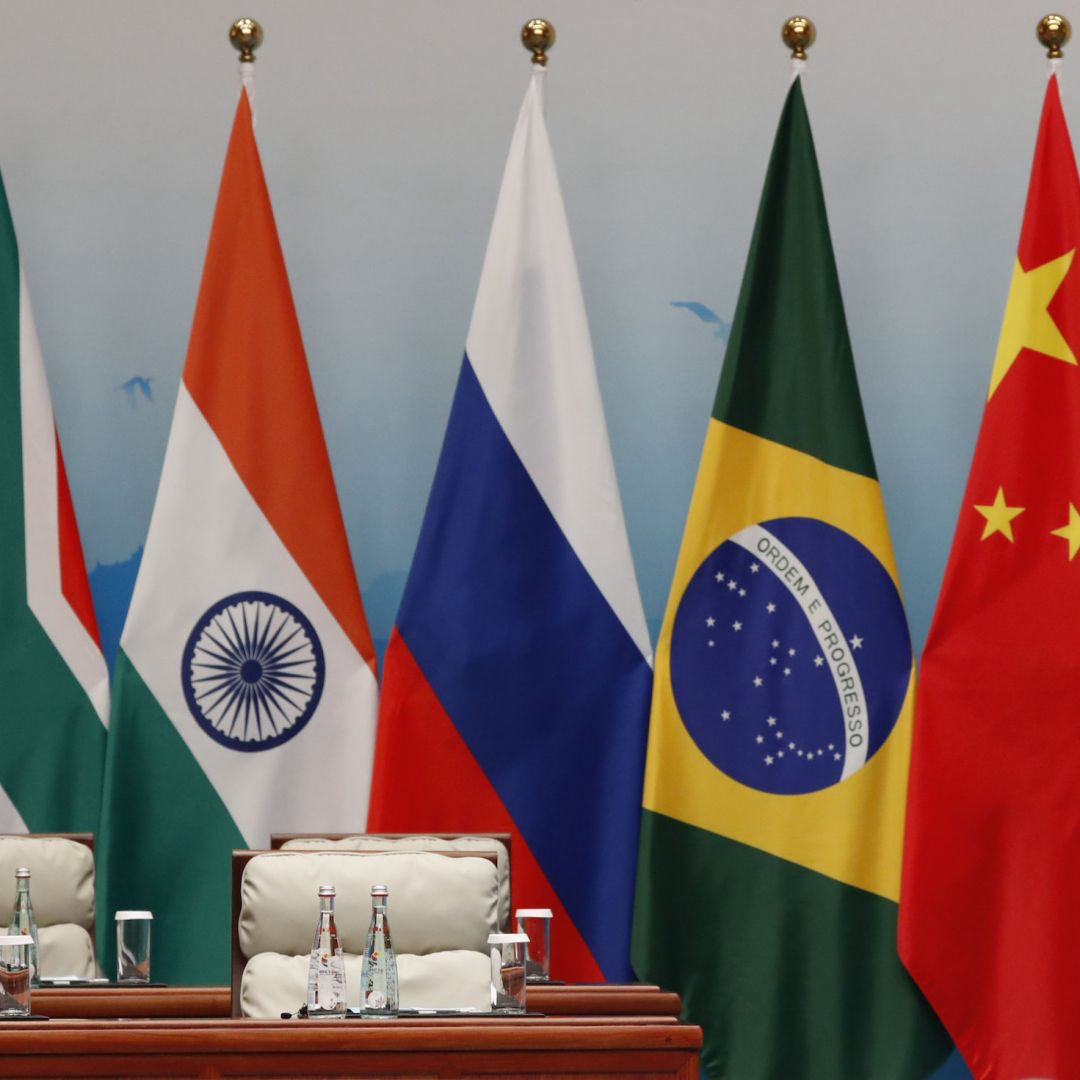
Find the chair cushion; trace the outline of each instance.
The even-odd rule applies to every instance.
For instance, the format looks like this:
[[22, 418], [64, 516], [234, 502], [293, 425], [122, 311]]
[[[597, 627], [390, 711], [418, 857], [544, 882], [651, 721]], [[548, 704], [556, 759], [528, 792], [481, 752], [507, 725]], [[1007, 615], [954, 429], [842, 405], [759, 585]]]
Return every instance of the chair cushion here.
[[39, 926], [39, 939], [41, 974], [47, 977], [60, 978], [69, 976], [88, 979], [95, 976], [95, 961], [93, 944], [87, 930], [73, 923], [62, 923], [49, 926]]
[[383, 837], [373, 834], [360, 834], [333, 840], [314, 838], [299, 838], [287, 841], [282, 845], [282, 849], [381, 851], [452, 850], [486, 852], [495, 851], [498, 857], [499, 895], [499, 926], [509, 926], [511, 897], [510, 892], [509, 855], [504, 842], [491, 837], [475, 836], [455, 837], [451, 839], [418, 834], [406, 837]]
[[397, 954], [425, 954], [463, 948], [487, 954], [486, 935], [496, 927], [498, 904], [497, 868], [487, 859], [468, 857], [451, 858], [431, 853], [406, 852], [368, 855], [356, 852], [278, 852], [257, 855], [248, 862], [242, 876], [238, 933], [241, 952], [247, 959], [266, 952], [308, 957], [318, 912], [317, 890], [320, 883], [333, 883], [337, 889], [336, 923], [344, 952], [362, 955], [370, 914], [370, 888], [378, 882], [389, 888], [388, 913]]
[[[11, 903], [15, 894], [15, 869], [24, 865], [31, 869], [31, 898], [35, 919], [40, 928], [69, 922], [89, 930], [94, 920], [94, 864], [92, 851], [84, 844], [66, 838], [10, 835], [0, 835], [0, 903]], [[8, 893], [2, 891], [6, 886]]]
[[[465, 950], [450, 950], [419, 956], [404, 954], [398, 956], [400, 1003], [401, 1008], [441, 1008], [490, 1010], [490, 962], [486, 954]], [[260, 953], [247, 962], [242, 978], [240, 994], [242, 1015], [246, 1017], [277, 1018], [283, 1013], [294, 1013], [306, 1000], [308, 956], [287, 956], [275, 953]], [[349, 1009], [359, 1008], [362, 960], [359, 955], [345, 954], [347, 999]]]

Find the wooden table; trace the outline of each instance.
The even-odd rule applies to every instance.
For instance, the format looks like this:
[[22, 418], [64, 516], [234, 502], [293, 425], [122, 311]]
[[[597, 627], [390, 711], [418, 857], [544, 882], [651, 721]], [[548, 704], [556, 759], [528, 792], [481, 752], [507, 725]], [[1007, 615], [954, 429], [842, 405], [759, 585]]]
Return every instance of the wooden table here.
[[665, 1019], [649, 1023], [639, 1016], [589, 1020], [585, 1018], [508, 1019], [271, 1021], [222, 1019], [11, 1022], [4, 1025], [0, 1039], [0, 1076], [50, 1077], [193, 1076], [201, 1077], [252, 1076], [374, 1077], [379, 1076], [553, 1076], [696, 1080], [702, 1029]]
[[231, 1008], [229, 986], [183, 987], [140, 987], [109, 985], [95, 985], [86, 987], [55, 987], [34, 989], [31, 996], [33, 1012], [57, 1019], [87, 1018], [92, 1019], [203, 1018], [229, 1018]]
[[[105, 986], [36, 989], [32, 996], [34, 1011], [55, 1018], [228, 1018], [231, 1014], [230, 987], [137, 987]], [[619, 1016], [672, 1017], [680, 1015], [680, 996], [647, 984], [577, 984], [549, 986], [529, 986], [527, 996], [529, 1009], [552, 1016]]]

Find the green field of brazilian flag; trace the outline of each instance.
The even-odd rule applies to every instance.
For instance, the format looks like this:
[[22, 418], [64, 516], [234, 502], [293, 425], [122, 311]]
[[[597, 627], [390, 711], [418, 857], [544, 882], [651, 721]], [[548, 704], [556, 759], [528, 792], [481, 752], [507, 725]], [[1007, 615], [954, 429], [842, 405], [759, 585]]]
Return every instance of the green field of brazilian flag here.
[[783, 109], [658, 647], [647, 759], [633, 947], [638, 976], [681, 992], [685, 1018], [705, 1028], [704, 1069], [711, 1078], [858, 1080], [927, 1076], [949, 1053], [949, 1040], [896, 957], [896, 928], [905, 796], [911, 737], [914, 666], [890, 541], [859, 394], [801, 81], [796, 77]]

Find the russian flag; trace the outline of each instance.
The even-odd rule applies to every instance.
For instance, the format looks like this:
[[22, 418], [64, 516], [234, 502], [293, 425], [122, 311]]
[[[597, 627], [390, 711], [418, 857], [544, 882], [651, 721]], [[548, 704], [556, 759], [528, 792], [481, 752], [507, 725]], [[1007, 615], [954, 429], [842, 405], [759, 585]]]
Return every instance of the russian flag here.
[[552, 907], [553, 976], [569, 980], [630, 979], [629, 941], [651, 679], [651, 652], [614, 473], [580, 285], [543, 112], [543, 68], [536, 67], [514, 132], [442, 452], [399, 614], [386, 654], [369, 818], [370, 831], [511, 832], [514, 904]]

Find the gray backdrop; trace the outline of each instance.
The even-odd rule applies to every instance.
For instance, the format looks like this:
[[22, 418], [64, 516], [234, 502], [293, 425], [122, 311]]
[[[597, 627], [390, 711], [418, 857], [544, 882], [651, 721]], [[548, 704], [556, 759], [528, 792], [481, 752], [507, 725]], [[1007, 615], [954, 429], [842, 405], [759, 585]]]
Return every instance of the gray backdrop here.
[[[645, 606], [655, 636], [664, 604], [722, 355], [717, 329], [672, 301], [698, 301], [730, 320], [789, 66], [778, 31], [790, 7], [747, 0], [546, 0], [545, 6], [498, 0], [222, 4], [218, 2], [8, 0], [0, 6], [0, 157], [28, 274], [89, 567], [126, 561], [145, 536], [183, 358], [237, 85], [236, 61], [224, 33], [237, 14], [258, 16], [267, 32], [256, 66], [257, 130], [360, 581], [376, 639], [387, 638], [410, 559], [445, 423], [506, 150], [530, 69], [517, 32], [524, 19], [542, 13], [559, 29], [548, 81], [548, 116], [581, 270], [616, 465]], [[1032, 32], [1044, 6], [1013, 0], [893, 5], [816, 0], [819, 40], [811, 52], [806, 88], [862, 389], [917, 647], [930, 620], [977, 428], [1015, 249], [1047, 64]], [[119, 388], [134, 376], [151, 378], [152, 401]], [[1066, 109], [1077, 96], [1065, 62]]]

